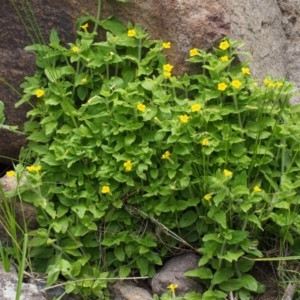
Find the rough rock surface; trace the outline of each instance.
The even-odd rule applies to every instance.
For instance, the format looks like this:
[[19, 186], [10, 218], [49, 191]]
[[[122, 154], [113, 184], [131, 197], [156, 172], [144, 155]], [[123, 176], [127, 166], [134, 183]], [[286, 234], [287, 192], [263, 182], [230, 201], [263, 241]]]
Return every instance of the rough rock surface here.
[[153, 300], [153, 298], [151, 294], [146, 290], [142, 288], [135, 286], [137, 285], [130, 281], [117, 281], [116, 283], [111, 286], [110, 287], [111, 296], [111, 300]]
[[[5, 272], [1, 264], [0, 265], [0, 299], [3, 300], [10, 300], [15, 299], [16, 292], [17, 288], [18, 279], [16, 271], [11, 267], [11, 271], [9, 272]], [[22, 286], [21, 295], [20, 300], [44, 300], [46, 299], [38, 289], [36, 285], [32, 284], [25, 284], [25, 282]]]
[[[172, 47], [168, 52], [168, 60], [175, 65], [174, 72], [179, 73], [185, 71], [187, 67], [184, 62], [190, 48], [195, 47], [210, 49], [225, 35], [238, 39], [242, 39], [245, 43], [244, 51], [249, 51], [253, 56], [251, 67], [254, 76], [261, 78], [267, 73], [276, 77], [284, 76], [300, 85], [300, 17], [300, 0], [253, 0], [249, 1], [231, 0], [139, 0], [132, 0], [128, 3], [118, 3], [113, 0], [103, 0], [103, 17], [114, 15], [125, 23], [130, 22], [137, 23], [145, 27], [153, 39], [161, 39], [172, 42]], [[16, 89], [22, 81], [24, 76], [33, 74], [35, 69], [34, 57], [31, 53], [25, 52], [23, 48], [32, 43], [25, 30], [10, 1], [4, 1], [1, 7], [3, 16], [0, 20], [0, 78], [3, 78]], [[96, 14], [97, 1], [89, 0], [83, 2], [78, 0], [45, 0], [42, 5], [39, 0], [31, 0], [31, 5], [46, 42], [51, 28], [56, 28], [65, 43], [73, 41], [75, 34], [75, 22], [84, 10], [93, 15]], [[0, 81], [0, 98], [6, 105], [7, 125], [18, 125], [22, 128], [28, 106], [22, 106], [18, 110], [13, 107], [20, 97]], [[20, 148], [24, 143], [24, 138], [0, 129], [0, 156], [4, 156], [17, 158]], [[7, 161], [0, 157], [1, 162]]]
[[153, 293], [160, 295], [167, 291], [167, 287], [171, 284], [178, 284], [178, 288], [176, 290], [176, 296], [182, 296], [186, 293], [192, 291], [201, 293], [203, 292], [203, 288], [199, 282], [190, 277], [183, 276], [186, 271], [196, 269], [198, 266], [199, 256], [193, 253], [186, 253], [170, 259], [162, 268], [153, 278], [151, 283], [152, 287]]

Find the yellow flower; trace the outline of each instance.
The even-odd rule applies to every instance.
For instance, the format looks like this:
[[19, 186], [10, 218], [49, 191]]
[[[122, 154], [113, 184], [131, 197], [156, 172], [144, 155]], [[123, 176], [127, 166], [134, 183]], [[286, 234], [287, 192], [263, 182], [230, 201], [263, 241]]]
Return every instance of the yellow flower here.
[[199, 104], [195, 104], [191, 106], [192, 113], [193, 112], [195, 112], [200, 111], [201, 107], [201, 105]]
[[224, 83], [219, 83], [218, 86], [218, 90], [220, 91], [224, 91], [227, 87], [228, 86]]
[[255, 88], [259, 85], [258, 84], [257, 82], [254, 82], [253, 85]]
[[231, 83], [234, 88], [236, 89], [240, 88], [242, 84], [241, 81], [237, 80], [233, 80]]
[[166, 288], [170, 289], [173, 294], [174, 292], [176, 291], [174, 290], [178, 288], [178, 284], [172, 284], [174, 283], [171, 284]]
[[232, 172], [226, 169], [225, 168], [223, 172], [226, 177], [228, 177], [232, 175]]
[[137, 105], [137, 109], [142, 112], [144, 112], [146, 108], [146, 106], [144, 104], [140, 103]]
[[207, 140], [206, 138], [202, 140], [201, 143], [203, 146], [208, 146], [209, 144], [208, 138]]
[[166, 152], [162, 155], [162, 159], [169, 159], [171, 154], [169, 151], [164, 151]]
[[171, 72], [173, 68], [173, 65], [169, 64], [165, 64], [164, 66], [163, 64], [163, 70], [167, 72]]
[[101, 189], [101, 193], [105, 194], [110, 193], [110, 189], [109, 186], [103, 186]]
[[245, 67], [242, 68], [242, 73], [246, 75], [250, 75], [251, 73], [249, 68]]
[[212, 196], [211, 194], [206, 194], [204, 197], [205, 200], [207, 201], [211, 200]]
[[11, 177], [15, 176], [15, 171], [11, 170], [12, 171], [7, 171], [6, 174], [7, 177]]
[[41, 166], [39, 165], [37, 166], [27, 166], [26, 169], [27, 171], [32, 172], [37, 172], [41, 170]]
[[256, 187], [255, 185], [253, 189], [254, 191], [255, 192], [261, 192], [262, 191], [260, 187], [256, 185]]
[[186, 115], [181, 115], [180, 118], [180, 122], [183, 123], [187, 123], [190, 117]]
[[87, 83], [87, 78], [86, 77], [82, 79], [81, 80], [82, 83]]
[[135, 37], [136, 35], [136, 31], [133, 29], [127, 31], [127, 36], [130, 37]]
[[168, 78], [171, 77], [171, 72], [166, 71], [163, 73], [164, 77]]
[[85, 25], [79, 26], [86, 31], [89, 26], [88, 23], [83, 24]]
[[224, 41], [220, 43], [219, 47], [221, 50], [225, 50], [229, 48], [230, 46], [228, 42], [226, 41]]
[[77, 53], [79, 51], [79, 47], [77, 46], [73, 46], [72, 49], [73, 52]]
[[162, 46], [164, 49], [168, 49], [171, 48], [171, 42], [163, 42]]
[[35, 95], [39, 98], [43, 96], [45, 92], [43, 91], [45, 90], [39, 89], [37, 91], [36, 89]]
[[265, 85], [269, 85], [270, 81], [268, 78], [265, 78], [263, 82], [264, 82]]
[[194, 48], [189, 51], [189, 55], [192, 57], [198, 55], [199, 55], [199, 53], [197, 49], [195, 48]]
[[123, 164], [126, 171], [131, 171], [132, 167], [132, 164], [130, 160], [127, 161]]
[[219, 59], [222, 59], [220, 60], [224, 62], [229, 60], [228, 56], [224, 55], [226, 56], [223, 56]]
[[276, 86], [279, 87], [283, 86], [283, 83], [281, 82], [276, 82]]

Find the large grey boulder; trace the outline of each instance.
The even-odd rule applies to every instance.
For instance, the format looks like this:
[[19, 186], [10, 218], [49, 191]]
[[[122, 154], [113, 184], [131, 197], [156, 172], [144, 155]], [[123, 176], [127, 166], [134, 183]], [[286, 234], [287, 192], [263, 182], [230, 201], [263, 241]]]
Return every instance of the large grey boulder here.
[[155, 274], [151, 282], [152, 290], [155, 294], [161, 295], [167, 291], [167, 287], [171, 284], [175, 284], [179, 286], [176, 290], [176, 296], [182, 296], [188, 292], [194, 292], [203, 293], [203, 287], [200, 282], [191, 277], [188, 277], [183, 274], [186, 272], [198, 268], [199, 256], [193, 253], [186, 253], [181, 255], [174, 257], [165, 263], [161, 270]]
[[[195, 47], [207, 50], [217, 45], [218, 41], [225, 35], [235, 39], [242, 39], [245, 43], [244, 51], [249, 51], [253, 56], [251, 63], [252, 74], [260, 79], [267, 73], [276, 77], [282, 76], [296, 82], [300, 87], [300, 24], [299, 20], [300, 8], [300, 0], [253, 0], [249, 1], [231, 0], [146, 0], [140, 1], [132, 0], [128, 3], [120, 3], [113, 0], [103, 0], [103, 18], [113, 14], [126, 24], [130, 22], [137, 23], [146, 28], [153, 39], [161, 39], [172, 42], [172, 48], [167, 52], [169, 61], [174, 65], [174, 73], [180, 74], [188, 69], [185, 60], [188, 56], [188, 50]], [[17, 1], [5, 1], [1, 5], [2, 16], [0, 20], [0, 76], [17, 89], [25, 76], [34, 74], [35, 69], [34, 55], [23, 50], [25, 46], [32, 44], [19, 18], [13, 8], [12, 3]], [[97, 1], [93, 0], [80, 1], [74, 0], [49, 1], [42, 4], [39, 0], [30, 1], [45, 41], [47, 41], [51, 28], [56, 28], [65, 43], [74, 41], [75, 35], [75, 20], [82, 15], [83, 10], [95, 16]], [[18, 95], [0, 82], [0, 99], [5, 102], [8, 125], [17, 125], [22, 129], [29, 106], [23, 106], [15, 110], [14, 105], [19, 99]], [[0, 133], [0, 162], [8, 162], [3, 156], [17, 158], [20, 148], [25, 142], [24, 137], [16, 135], [2, 129]]]
[[[15, 299], [18, 281], [18, 278], [17, 273], [13, 267], [12, 266], [10, 272], [5, 272], [5, 271], [0, 263], [0, 299], [3, 300], [13, 300]], [[22, 287], [20, 300], [43, 300], [47, 299], [37, 287], [35, 284], [33, 284], [23, 283]]]

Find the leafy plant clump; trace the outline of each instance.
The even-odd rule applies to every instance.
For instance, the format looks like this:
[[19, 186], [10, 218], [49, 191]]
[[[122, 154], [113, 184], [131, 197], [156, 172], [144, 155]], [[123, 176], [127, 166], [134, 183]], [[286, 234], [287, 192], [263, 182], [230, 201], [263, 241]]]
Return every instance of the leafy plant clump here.
[[198, 269], [189, 271], [186, 275], [200, 278], [207, 288], [201, 299], [224, 299], [228, 292], [234, 291], [242, 299], [249, 299], [250, 293], [262, 292], [263, 288], [249, 273], [256, 258], [262, 257], [261, 246], [263, 237], [278, 234], [282, 248], [285, 243], [294, 244], [294, 232], [300, 232], [299, 202], [300, 130], [297, 107], [290, 108], [289, 99], [294, 86], [282, 79], [277, 80], [267, 77], [261, 83], [253, 79], [247, 62], [238, 62], [236, 58], [241, 43], [225, 38], [211, 54], [197, 48], [190, 50], [188, 61], [198, 67], [199, 72], [193, 75], [173, 76], [173, 67], [166, 56], [172, 43], [150, 40], [148, 34], [137, 25], [124, 26], [121, 22], [111, 18], [98, 22], [106, 32], [106, 41], [95, 41], [96, 32], [89, 32], [90, 16], [79, 19], [77, 41], [63, 47], [56, 32], [52, 31], [49, 45], [34, 44], [25, 49], [36, 52], [36, 62], [40, 70], [32, 77], [27, 77], [22, 86], [24, 94], [18, 105], [29, 101], [34, 108], [28, 113], [29, 121], [25, 124], [33, 168], [27, 171], [31, 187], [21, 192], [22, 199], [36, 205], [40, 228], [31, 233], [30, 252], [33, 268], [48, 274], [48, 285], [53, 285], [61, 275], [69, 281], [66, 285], [67, 292], [81, 293], [85, 296], [107, 297], [107, 278], [127, 277], [137, 271], [142, 276], [153, 276], [157, 266], [167, 254], [178, 253], [189, 247], [202, 254]]

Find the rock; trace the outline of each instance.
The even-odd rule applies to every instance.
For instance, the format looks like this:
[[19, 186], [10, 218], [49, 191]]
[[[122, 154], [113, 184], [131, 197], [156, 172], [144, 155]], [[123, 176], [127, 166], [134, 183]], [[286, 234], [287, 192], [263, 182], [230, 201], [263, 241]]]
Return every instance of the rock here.
[[117, 282], [109, 287], [111, 294], [111, 300], [153, 300], [153, 298], [150, 293], [146, 290], [142, 288], [138, 287], [131, 281], [117, 281]]
[[155, 274], [152, 280], [151, 284], [153, 293], [160, 295], [168, 291], [167, 287], [171, 284], [177, 284], [176, 295], [179, 296], [183, 296], [185, 293], [195, 291], [193, 292], [203, 293], [203, 288], [199, 282], [193, 278], [184, 276], [184, 274], [186, 271], [198, 268], [199, 256], [193, 253], [186, 253], [170, 259], [162, 268], [159, 272]]
[[[261, 79], [267, 74], [271, 75], [278, 78], [283, 77], [290, 81], [294, 81], [299, 88], [300, 86], [300, 49], [299, 45], [300, 33], [300, 24], [299, 20], [300, 8], [300, 4], [299, 0], [266, 0], [262, 1], [258, 0], [249, 1], [227, 0], [228, 15], [230, 16], [230, 37], [234, 39], [239, 39], [244, 41], [245, 45], [244, 50], [252, 53], [251, 66], [251, 70], [254, 77]], [[293, 104], [300, 103], [300, 97], [291, 100]]]
[[[153, 39], [161, 39], [172, 42], [172, 47], [167, 52], [169, 62], [174, 65], [174, 73], [180, 74], [188, 70], [184, 60], [188, 57], [188, 50], [194, 47], [198, 47], [207, 50], [217, 45], [218, 41], [225, 35], [235, 39], [242, 39], [245, 43], [244, 51], [249, 51], [253, 56], [251, 63], [252, 74], [260, 79], [267, 73], [276, 77], [282, 76], [300, 85], [300, 42], [300, 23], [299, 19], [300, 9], [299, 0], [254, 0], [250, 1], [230, 0], [149, 0], [143, 1], [133, 0], [128, 3], [121, 3], [110, 0], [103, 0], [102, 19], [112, 14], [126, 24], [130, 22], [139, 24], [146, 29]], [[33, 43], [28, 36], [10, 1], [5, 1], [1, 7], [3, 15], [0, 21], [1, 54], [0, 67], [0, 76], [17, 89], [24, 76], [33, 74], [35, 70], [35, 63], [33, 54], [22, 50], [26, 46]], [[75, 20], [82, 15], [82, 9], [95, 16], [97, 1], [62, 0], [58, 2], [48, 1], [41, 6], [39, 0], [32, 0], [31, 5], [44, 38], [47, 43], [51, 28], [55, 28], [58, 32], [64, 43], [75, 41]], [[6, 105], [7, 125], [17, 125], [22, 129], [29, 106], [24, 105], [17, 109], [13, 107], [20, 97], [1, 82], [0, 98]], [[24, 137], [0, 130], [0, 162], [8, 162], [2, 156], [17, 158], [20, 148], [25, 142]], [[30, 24], [26, 19], [25, 23]]]
[[[17, 273], [13, 267], [11, 267], [11, 271], [9, 272], [5, 272], [1, 264], [0, 265], [0, 299], [3, 300], [11, 300], [15, 299], [18, 281]], [[22, 288], [20, 300], [44, 300], [46, 299], [43, 295], [38, 289], [36, 285], [32, 284], [23, 283]]]

